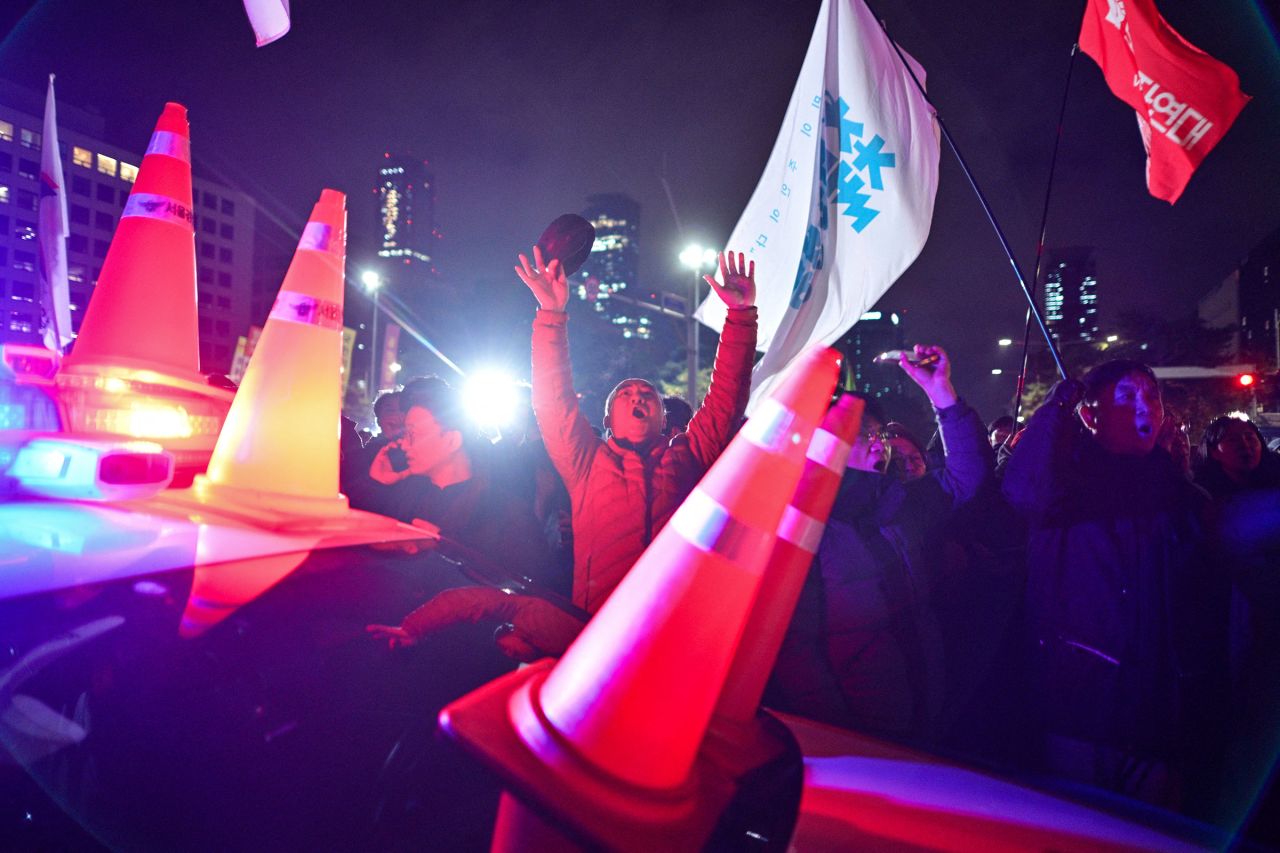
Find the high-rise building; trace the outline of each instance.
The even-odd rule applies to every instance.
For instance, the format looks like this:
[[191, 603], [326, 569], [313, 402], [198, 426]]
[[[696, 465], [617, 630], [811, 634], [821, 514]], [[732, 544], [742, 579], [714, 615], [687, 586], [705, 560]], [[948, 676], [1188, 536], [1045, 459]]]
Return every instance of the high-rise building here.
[[1043, 304], [1046, 324], [1056, 339], [1062, 342], [1096, 342], [1099, 337], [1097, 302], [1097, 280], [1093, 250], [1088, 247], [1070, 247], [1046, 251], [1043, 280]]
[[905, 335], [900, 316], [894, 312], [870, 311], [865, 313], [834, 346], [844, 354], [844, 364], [841, 384], [844, 388], [877, 398], [901, 395], [904, 391], [902, 371], [896, 363], [875, 364], [874, 359], [880, 353], [904, 347]]
[[[41, 309], [37, 291], [36, 238], [44, 95], [0, 81], [0, 341], [33, 344], [41, 342]], [[142, 159], [141, 154], [102, 141], [103, 121], [100, 117], [61, 101], [58, 105], [59, 135], [67, 193], [70, 234], [67, 241], [72, 329], [78, 331], [121, 213]], [[225, 374], [230, 368], [238, 337], [245, 334], [250, 321], [250, 287], [255, 235], [253, 203], [245, 194], [195, 175], [193, 181], [201, 371]]]
[[[383, 375], [389, 365], [397, 364], [402, 350], [409, 342], [408, 336], [400, 337], [400, 327], [387, 318], [386, 308], [393, 307], [413, 325], [438, 314], [457, 299], [457, 294], [442, 286], [434, 261], [439, 234], [435, 218], [436, 186], [428, 161], [406, 154], [395, 154], [387, 152], [379, 166], [374, 191], [378, 199], [378, 241], [376, 249], [377, 263], [366, 269], [353, 271], [357, 281], [369, 273], [375, 274], [379, 283], [377, 296], [370, 300], [368, 290], [360, 295], [366, 309], [348, 312], [357, 331], [353, 364], [353, 376], [368, 377], [371, 363], [376, 357], [378, 365], [370, 393], [383, 384]], [[381, 303], [383, 310], [375, 323], [373, 319], [373, 307]]]
[[574, 292], [579, 300], [591, 305], [595, 311], [606, 316], [620, 331], [623, 338], [647, 338], [651, 337], [651, 320], [646, 310], [640, 306], [639, 267], [639, 242], [640, 204], [624, 194], [609, 193], [589, 196], [582, 214], [596, 228], [595, 241], [591, 255], [575, 276]]
[[1222, 357], [1235, 361], [1260, 365], [1271, 365], [1280, 371], [1280, 228], [1270, 234], [1250, 250], [1246, 259], [1217, 286], [1198, 301], [1198, 315], [1205, 325], [1214, 328], [1230, 328], [1233, 332]]
[[1247, 258], [1239, 269], [1239, 327], [1240, 351], [1248, 360], [1261, 364], [1270, 364], [1280, 370], [1280, 228], [1250, 250]]
[[406, 156], [397, 156], [387, 153], [379, 170], [377, 188], [382, 239], [377, 252], [378, 257], [399, 262], [410, 268], [419, 267], [429, 271], [433, 261], [435, 238], [435, 212], [436, 192], [434, 176], [428, 169], [428, 162]]

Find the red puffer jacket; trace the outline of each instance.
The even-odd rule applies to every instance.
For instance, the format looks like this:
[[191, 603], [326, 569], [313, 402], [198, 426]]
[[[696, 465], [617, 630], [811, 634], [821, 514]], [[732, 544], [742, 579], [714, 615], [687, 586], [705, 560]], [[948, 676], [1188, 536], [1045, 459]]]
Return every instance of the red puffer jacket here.
[[757, 312], [754, 308], [730, 309], [717, 350], [709, 392], [684, 433], [641, 454], [595, 435], [580, 408], [572, 385], [565, 312], [538, 310], [533, 326], [533, 405], [546, 448], [570, 495], [574, 546], [573, 603], [594, 614], [729, 442], [748, 400], [757, 326]]

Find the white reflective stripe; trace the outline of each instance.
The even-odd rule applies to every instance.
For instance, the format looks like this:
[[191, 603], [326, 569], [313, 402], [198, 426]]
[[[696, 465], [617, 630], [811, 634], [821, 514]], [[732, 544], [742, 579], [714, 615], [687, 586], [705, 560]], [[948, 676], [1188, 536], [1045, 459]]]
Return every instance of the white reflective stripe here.
[[324, 252], [341, 255], [345, 250], [345, 245], [340, 232], [335, 232], [334, 228], [328, 224], [320, 222], [309, 221], [305, 226], [299, 241], [298, 249]]
[[675, 513], [669, 524], [690, 544], [702, 551], [719, 554], [727, 559], [736, 561], [749, 554], [771, 547], [773, 532], [762, 531], [736, 519], [720, 503], [700, 489], [695, 489]]
[[151, 218], [175, 223], [194, 231], [194, 217], [191, 208], [170, 197], [158, 194], [134, 192], [128, 197], [121, 216]]
[[764, 450], [773, 453], [779, 452], [787, 442], [798, 443], [799, 435], [792, 429], [797, 416], [776, 400], [766, 399], [744, 425], [740, 433], [745, 439]]
[[172, 157], [190, 165], [191, 161], [190, 150], [190, 141], [188, 137], [169, 131], [154, 131], [144, 155], [158, 154]]
[[819, 428], [813, 435], [810, 445], [806, 454], [806, 458], [838, 474], [843, 475], [848, 455], [852, 445], [825, 429]]
[[778, 527], [778, 537], [811, 554], [816, 553], [826, 525], [793, 506], [787, 505]]
[[270, 318], [294, 323], [319, 326], [331, 330], [342, 330], [343, 311], [341, 303], [319, 299], [303, 293], [282, 290], [278, 294], [270, 314]]

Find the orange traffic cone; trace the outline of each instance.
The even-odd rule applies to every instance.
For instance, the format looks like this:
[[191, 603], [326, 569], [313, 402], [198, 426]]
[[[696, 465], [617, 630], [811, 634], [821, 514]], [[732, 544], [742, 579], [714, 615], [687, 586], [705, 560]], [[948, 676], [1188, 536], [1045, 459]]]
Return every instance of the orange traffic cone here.
[[198, 324], [189, 129], [185, 106], [168, 102], [158, 121], [113, 238], [72, 352], [65, 358], [64, 369], [74, 373], [77, 368], [92, 365], [139, 368], [205, 384], [199, 373]]
[[776, 537], [779, 521], [800, 477], [811, 437], [826, 408], [838, 374], [838, 355], [833, 349], [813, 349], [742, 430], [544, 681], [513, 696], [510, 714], [523, 742], [536, 753], [555, 761], [557, 743], [610, 779], [662, 796], [687, 789], [690, 773], [737, 648]]
[[825, 415], [809, 446], [804, 472], [778, 528], [778, 536], [716, 711], [716, 717], [742, 725], [754, 719], [770, 673], [776, 659], [843, 476], [850, 450], [861, 424], [864, 401], [845, 394]]
[[316, 203], [215, 447], [206, 475], [197, 478], [193, 489], [200, 500], [269, 508], [279, 512], [312, 516], [345, 514], [349, 506], [338, 485], [340, 391], [346, 227], [345, 194], [327, 188]]

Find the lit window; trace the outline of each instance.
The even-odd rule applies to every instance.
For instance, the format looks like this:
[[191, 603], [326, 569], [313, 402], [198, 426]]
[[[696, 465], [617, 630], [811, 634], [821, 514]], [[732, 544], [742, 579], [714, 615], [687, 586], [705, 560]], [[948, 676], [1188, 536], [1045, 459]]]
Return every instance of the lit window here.
[[123, 180], [131, 183], [135, 182], [138, 174], [138, 166], [122, 161], [121, 160], [120, 165], [119, 177]]
[[41, 144], [41, 133], [23, 128], [20, 133], [20, 144], [24, 147], [34, 149], [39, 149]]
[[4, 121], [0, 121], [0, 141], [13, 142], [14, 126], [11, 122]]
[[68, 265], [68, 277], [69, 281], [80, 283], [84, 282], [86, 274], [86, 269], [84, 265], [74, 264]]
[[0, 204], [8, 204], [10, 200], [10, 188], [5, 185], [0, 185]]
[[97, 170], [101, 173], [113, 176], [117, 174], [118, 160], [100, 153], [97, 156]]
[[72, 160], [73, 164], [85, 168], [92, 168], [93, 160], [93, 153], [87, 149], [76, 146], [72, 147]]

